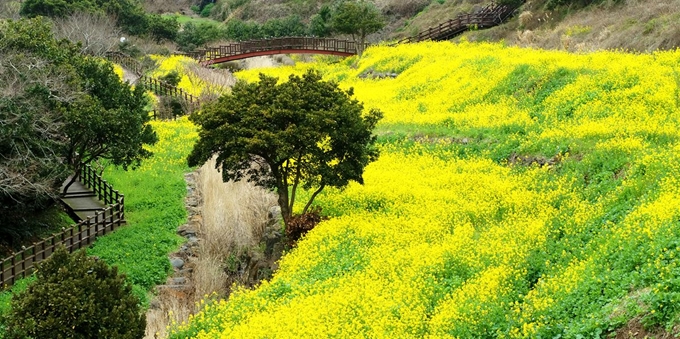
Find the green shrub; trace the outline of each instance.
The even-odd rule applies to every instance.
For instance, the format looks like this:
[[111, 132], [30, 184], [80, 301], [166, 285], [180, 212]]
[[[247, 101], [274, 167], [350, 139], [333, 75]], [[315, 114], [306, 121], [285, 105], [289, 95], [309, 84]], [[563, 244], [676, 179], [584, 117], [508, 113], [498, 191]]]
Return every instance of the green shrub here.
[[173, 70], [168, 73], [160, 77], [161, 80], [168, 84], [172, 86], [177, 86], [181, 80], [181, 75], [175, 70]]
[[132, 286], [126, 282], [124, 275], [119, 275], [116, 267], [110, 268], [102, 261], [95, 258], [88, 257], [85, 250], [70, 255], [64, 247], [60, 247], [51, 257], [39, 265], [36, 274], [36, 281], [23, 292], [13, 297], [11, 310], [8, 320], [7, 338], [143, 338], [146, 325], [146, 319], [139, 306], [139, 299], [132, 294]]
[[180, 25], [176, 17], [172, 17], [164, 18], [159, 15], [156, 14], [147, 16], [148, 22], [148, 32], [153, 40], [159, 43], [164, 40], [173, 41], [176, 37], [178, 31], [180, 27]]
[[200, 15], [203, 17], [209, 17], [214, 6], [215, 6], [214, 3], [211, 3], [207, 5], [201, 10]]
[[220, 27], [215, 24], [209, 23], [203, 23], [195, 24], [190, 22], [185, 24], [183, 31], [178, 33], [175, 41], [178, 45], [181, 51], [191, 51], [208, 43], [222, 39], [225, 33]]

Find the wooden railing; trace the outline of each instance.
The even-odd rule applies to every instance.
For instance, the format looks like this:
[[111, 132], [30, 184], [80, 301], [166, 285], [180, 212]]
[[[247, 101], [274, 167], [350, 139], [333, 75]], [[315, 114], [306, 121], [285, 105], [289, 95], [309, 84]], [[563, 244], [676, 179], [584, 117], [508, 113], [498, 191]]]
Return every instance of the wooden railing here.
[[354, 41], [338, 39], [306, 37], [285, 37], [283, 38], [277, 38], [237, 42], [232, 44], [198, 50], [183, 54], [196, 59], [205, 64], [211, 64], [218, 59], [251, 54], [259, 52], [278, 51], [283, 51], [287, 52], [299, 50], [323, 52], [330, 52], [349, 55], [356, 54], [369, 45], [367, 44], [360, 48], [360, 44]]
[[199, 98], [177, 87], [168, 84], [160, 80], [153, 78], [145, 76], [141, 76], [138, 81], [145, 86], [150, 90], [158, 95], [162, 95], [169, 96], [185, 102], [189, 106], [190, 110], [196, 109], [200, 106], [200, 102]]
[[492, 3], [478, 12], [470, 14], [462, 14], [437, 26], [433, 27], [414, 36], [400, 40], [398, 43], [410, 43], [428, 40], [438, 41], [451, 39], [456, 36], [470, 29], [478, 29], [494, 27], [502, 23], [506, 20], [516, 11], [516, 7]]
[[22, 249], [22, 250], [0, 261], [0, 290], [13, 285], [17, 280], [29, 276], [35, 269], [36, 264], [48, 258], [58, 246], [63, 245], [71, 252], [89, 246], [98, 237], [110, 233], [125, 223], [124, 196], [98, 175], [90, 166], [86, 165], [80, 170], [79, 177], [82, 183], [93, 191], [101, 201], [108, 205], [105, 209], [71, 227]]
[[106, 54], [107, 58], [113, 62], [118, 64], [135, 73], [136, 75], [141, 76], [144, 72], [142, 64], [135, 59], [129, 56], [122, 53], [116, 52], [110, 52]]
[[[200, 106], [200, 101], [198, 97], [188, 93], [181, 89], [154, 78], [143, 75], [144, 71], [140, 62], [133, 58], [121, 53], [115, 52], [111, 52], [106, 55], [108, 59], [136, 73], [139, 77], [138, 82], [146, 87], [157, 95], [161, 95], [170, 96], [176, 99], [183, 101], [191, 112]], [[155, 111], [153, 111], [153, 116], [155, 120], [157, 116]]]

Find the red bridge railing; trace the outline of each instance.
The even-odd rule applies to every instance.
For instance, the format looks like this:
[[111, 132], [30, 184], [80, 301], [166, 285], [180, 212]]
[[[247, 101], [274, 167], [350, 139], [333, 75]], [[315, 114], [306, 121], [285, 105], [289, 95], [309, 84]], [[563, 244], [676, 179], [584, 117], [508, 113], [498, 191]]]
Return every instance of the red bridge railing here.
[[234, 43], [217, 47], [202, 49], [184, 54], [206, 64], [210, 64], [246, 58], [261, 53], [260, 55], [271, 54], [288, 53], [300, 51], [325, 54], [344, 55], [355, 55], [369, 45], [360, 46], [360, 44], [354, 41], [338, 39], [305, 37], [287, 37], [283, 38], [278, 38], [246, 41]]

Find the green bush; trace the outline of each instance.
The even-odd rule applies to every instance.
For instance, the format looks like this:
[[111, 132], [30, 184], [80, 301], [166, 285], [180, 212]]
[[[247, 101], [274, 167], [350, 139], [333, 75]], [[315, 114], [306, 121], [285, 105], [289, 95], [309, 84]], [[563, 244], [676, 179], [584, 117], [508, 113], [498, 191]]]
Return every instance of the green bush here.
[[148, 22], [148, 32], [151, 37], [155, 41], [159, 43], [164, 40], [173, 41], [176, 37], [178, 31], [180, 27], [180, 25], [176, 17], [171, 17], [165, 18], [155, 14], [147, 16]]
[[224, 37], [225, 33], [220, 27], [215, 24], [209, 23], [203, 23], [195, 24], [191, 22], [185, 24], [183, 31], [178, 33], [175, 41], [181, 51], [190, 51], [203, 46], [208, 43], [222, 39]]
[[36, 275], [36, 281], [23, 292], [13, 297], [11, 310], [8, 320], [8, 338], [136, 338], [142, 338], [145, 332], [146, 322], [145, 314], [141, 312], [138, 298], [133, 295], [131, 285], [126, 282], [124, 275], [119, 275], [116, 267], [110, 268], [102, 261], [95, 258], [87, 257], [86, 251], [79, 251], [71, 256], [65, 248], [60, 247], [51, 257], [39, 265]]
[[177, 86], [181, 80], [181, 75], [175, 70], [173, 70], [164, 75], [160, 77], [161, 80], [168, 84], [172, 86]]
[[200, 15], [203, 17], [209, 17], [214, 6], [215, 6], [214, 3], [211, 3], [207, 5], [201, 10]]

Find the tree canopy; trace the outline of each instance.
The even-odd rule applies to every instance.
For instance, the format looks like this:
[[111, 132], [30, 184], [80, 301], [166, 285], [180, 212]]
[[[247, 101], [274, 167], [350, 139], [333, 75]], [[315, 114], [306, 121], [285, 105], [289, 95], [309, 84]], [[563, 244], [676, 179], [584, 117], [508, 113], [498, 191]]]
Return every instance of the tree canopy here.
[[358, 1], [347, 1], [340, 3], [331, 16], [331, 24], [332, 30], [338, 33], [351, 35], [354, 39], [359, 38], [360, 45], [362, 50], [367, 36], [380, 30], [385, 26], [386, 22], [379, 9], [373, 3], [362, 0]]
[[298, 187], [314, 191], [304, 206], [303, 213], [307, 211], [316, 196], [326, 187], [344, 187], [351, 181], [363, 183], [362, 175], [366, 165], [377, 159], [379, 154], [372, 131], [383, 114], [374, 108], [363, 114], [363, 105], [353, 98], [353, 90], [340, 90], [336, 83], [323, 81], [321, 75], [311, 70], [302, 76], [291, 75], [285, 83], [277, 84], [278, 79], [261, 74], [259, 82], [251, 83], [238, 82], [232, 92], [207, 105], [198, 113], [192, 114], [190, 119], [199, 126], [199, 139], [188, 158], [188, 163], [192, 166], [200, 165], [216, 155], [217, 167], [222, 170], [223, 181], [244, 179], [277, 191], [284, 222], [288, 223], [291, 217]]
[[135, 166], [152, 154], [143, 147], [156, 141], [156, 135], [147, 123], [150, 118], [145, 109], [147, 101], [142, 87], [133, 89], [118, 78], [110, 64], [102, 60], [81, 55], [78, 47], [65, 40], [58, 41], [53, 39], [49, 24], [45, 19], [35, 18], [16, 21], [0, 22], [0, 152], [0, 235], [12, 227], [20, 227], [25, 221], [25, 216], [58, 195], [60, 186], [69, 174], [76, 173], [82, 164], [102, 158], [122, 167]]
[[31, 18], [39, 16], [44, 16], [54, 18], [64, 18], [79, 12], [93, 13], [115, 17], [119, 27], [129, 34], [138, 35], [148, 35], [152, 38], [157, 41], [174, 39], [179, 28], [179, 24], [175, 18], [164, 18], [158, 15], [150, 15], [146, 14], [143, 8], [135, 0], [26, 0], [21, 4], [20, 14], [25, 17]]
[[119, 275], [116, 268], [109, 268], [103, 261], [88, 257], [84, 250], [70, 255], [65, 248], [59, 247], [50, 258], [39, 264], [35, 281], [24, 291], [13, 297], [11, 311], [8, 318], [8, 338], [15, 338], [124, 338], [135, 339], [144, 337], [146, 317], [140, 308], [138, 298], [133, 295], [131, 285], [125, 281], [125, 275]]

